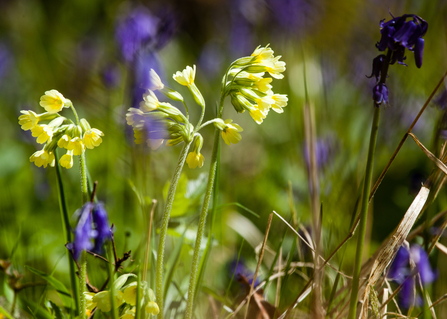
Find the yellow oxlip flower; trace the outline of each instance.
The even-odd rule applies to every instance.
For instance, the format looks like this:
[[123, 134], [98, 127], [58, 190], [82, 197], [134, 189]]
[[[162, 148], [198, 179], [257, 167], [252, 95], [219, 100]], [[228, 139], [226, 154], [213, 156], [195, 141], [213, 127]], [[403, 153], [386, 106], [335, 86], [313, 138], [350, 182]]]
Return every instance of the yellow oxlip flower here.
[[73, 151], [68, 150], [67, 153], [60, 158], [59, 163], [61, 166], [67, 169], [69, 169], [73, 167]]
[[262, 63], [269, 60], [273, 59], [273, 55], [274, 51], [269, 47], [264, 47], [258, 46], [251, 55], [251, 56], [255, 57], [254, 63]]
[[[109, 291], [101, 291], [94, 295], [93, 299], [92, 297], [92, 302], [96, 303], [98, 309], [104, 312], [107, 312], [111, 310], [110, 293]], [[115, 306], [118, 307], [123, 303], [123, 292], [118, 290], [115, 293]]]
[[189, 86], [193, 84], [194, 82], [196, 70], [196, 66], [194, 64], [192, 69], [189, 65], [182, 72], [178, 71], [173, 75], [173, 79], [180, 84], [184, 86]]
[[119, 317], [122, 319], [131, 319], [135, 318], [136, 310], [135, 308], [129, 308], [131, 309], [127, 309], [124, 313], [123, 316]]
[[55, 163], [55, 158], [53, 153], [51, 151], [50, 153], [45, 150], [40, 150], [31, 155], [30, 160], [30, 162], [34, 162], [37, 167], [41, 167], [42, 165], [45, 169], [46, 168], [48, 164], [53, 167], [54, 167]]
[[237, 124], [233, 123], [232, 125], [232, 119], [229, 119], [225, 120], [226, 127], [221, 131], [221, 134], [223, 139], [227, 145], [234, 144], [238, 143], [241, 139], [242, 138], [239, 132], [243, 131], [242, 127]]
[[79, 155], [83, 154], [85, 150], [85, 146], [81, 139], [78, 137], [74, 137], [69, 141], [67, 146], [66, 147], [67, 150], [71, 150], [73, 151], [73, 155]]
[[268, 94], [270, 91], [271, 93], [272, 85], [269, 84], [274, 80], [272, 78], [266, 77], [268, 78], [263, 78], [259, 80], [253, 84], [254, 88], [258, 89], [259, 91]]
[[86, 307], [87, 311], [92, 311], [96, 306], [97, 305], [96, 302], [93, 302], [93, 298], [95, 295], [95, 293], [89, 292], [84, 292], [84, 294], [86, 302]]
[[249, 110], [250, 115], [257, 124], [261, 124], [266, 117], [266, 115], [262, 113], [259, 109], [255, 108], [257, 109]]
[[61, 93], [56, 90], [53, 89], [45, 92], [45, 95], [41, 96], [39, 105], [40, 104], [47, 112], [51, 113], [55, 113], [60, 112], [63, 108], [67, 100]]
[[271, 105], [272, 110], [278, 113], [283, 113], [283, 107], [285, 107], [287, 105], [288, 99], [287, 95], [283, 94], [274, 94], [270, 97], [274, 100], [275, 103]]
[[159, 312], [160, 311], [158, 305], [153, 301], [149, 301], [145, 308], [146, 314], [148, 314], [157, 315]]
[[149, 89], [153, 91], [158, 90], [162, 90], [164, 87], [164, 85], [161, 80], [157, 73], [152, 69], [150, 69], [149, 76], [149, 81], [150, 85]]
[[90, 129], [85, 132], [82, 140], [86, 147], [90, 149], [94, 149], [92, 148], [99, 146], [102, 142], [102, 138], [100, 137], [105, 135], [99, 130], [94, 128], [93, 128], [91, 129]]
[[[137, 282], [133, 282], [127, 286], [124, 290], [123, 293], [123, 297], [124, 301], [132, 306], [135, 306], [136, 304], [137, 292]], [[140, 287], [140, 291], [142, 294], [142, 290]]]
[[37, 143], [42, 144], [44, 144], [46, 141], [51, 139], [53, 135], [53, 128], [48, 125], [45, 124], [41, 125], [37, 125], [31, 129], [32, 135], [33, 137], [37, 137]]
[[268, 61], [264, 64], [267, 72], [273, 77], [277, 79], [281, 79], [285, 76], [282, 74], [280, 74], [286, 70], [285, 66], [285, 62], [279, 60], [281, 56], [278, 56], [273, 59], [274, 60]]
[[58, 141], [57, 145], [59, 146], [57, 147], [63, 148], [67, 148], [68, 145], [71, 139], [71, 137], [66, 134], [64, 134]]
[[150, 112], [158, 108], [159, 106], [159, 101], [153, 91], [149, 90], [148, 89], [148, 93], [143, 94], [143, 100], [145, 101], [140, 102], [140, 108], [145, 112]]
[[39, 121], [39, 116], [34, 112], [30, 110], [28, 111], [21, 110], [23, 111], [19, 111], [24, 115], [19, 116], [19, 125], [21, 125], [21, 129], [26, 131], [31, 129], [35, 127]]
[[272, 98], [272, 97], [268, 95], [266, 96], [256, 100], [257, 106], [258, 106], [257, 108], [265, 115], [267, 115], [270, 108], [272, 104], [276, 103], [275, 102]]
[[188, 165], [190, 169], [194, 169], [198, 167], [200, 168], [202, 167], [204, 163], [204, 159], [203, 155], [194, 151], [192, 152], [190, 152], [187, 157], [186, 162]]

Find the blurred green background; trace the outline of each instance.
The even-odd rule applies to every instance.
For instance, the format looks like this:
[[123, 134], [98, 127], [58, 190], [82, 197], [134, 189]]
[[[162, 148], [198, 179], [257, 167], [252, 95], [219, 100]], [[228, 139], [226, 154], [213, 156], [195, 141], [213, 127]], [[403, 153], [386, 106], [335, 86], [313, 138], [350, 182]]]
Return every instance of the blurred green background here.
[[[406, 52], [408, 67], [396, 64], [390, 67], [388, 82], [390, 106], [383, 107], [373, 180], [379, 175], [401, 138], [447, 68], [447, 1], [313, 0], [231, 0], [146, 1], [86, 0], [59, 1], [37, 0], [1, 0], [0, 33], [0, 260], [12, 258], [13, 266], [26, 275], [23, 281], [33, 281], [33, 276], [22, 267], [28, 265], [46, 272], [55, 271], [55, 276], [68, 285], [67, 266], [54, 168], [37, 168], [28, 159], [39, 148], [31, 134], [21, 130], [17, 120], [20, 110], [43, 111], [37, 102], [46, 90], [55, 89], [71, 99], [80, 115], [105, 134], [101, 146], [86, 152], [88, 168], [93, 181], [98, 181], [98, 198], [105, 203], [111, 221], [116, 227], [115, 237], [118, 253], [132, 249], [134, 260], [138, 260], [149, 209], [139, 201], [159, 200], [154, 221], [158, 227], [164, 202], [163, 191], [172, 175], [180, 147], [161, 147], [157, 152], [134, 144], [132, 133], [125, 120], [126, 110], [135, 104], [134, 89], [140, 87], [138, 72], [141, 63], [158, 69], [164, 82], [184, 95], [191, 106], [193, 102], [187, 91], [172, 80], [172, 74], [188, 65], [197, 64], [196, 82], [207, 102], [207, 119], [213, 118], [220, 91], [220, 81], [228, 65], [238, 57], [250, 55], [256, 46], [269, 44], [287, 65], [284, 80], [273, 80], [274, 92], [288, 94], [289, 102], [283, 114], [272, 113], [258, 126], [248, 114], [237, 114], [228, 100], [224, 115], [244, 127], [241, 142], [235, 145], [222, 145], [218, 205], [238, 203], [258, 214], [258, 218], [236, 205], [221, 206], [215, 222], [215, 244], [206, 275], [206, 285], [220, 292], [224, 290], [231, 275], [228, 265], [236, 256], [243, 237], [243, 257], [253, 272], [255, 265], [255, 248], [262, 240], [268, 215], [274, 210], [291, 221], [291, 199], [300, 223], [310, 226], [309, 192], [304, 145], [303, 109], [306, 83], [309, 100], [315, 109], [317, 135], [321, 148], [319, 172], [321, 199], [323, 206], [323, 248], [327, 255], [346, 236], [364, 168], [373, 110], [372, 95], [374, 80], [364, 77], [371, 73], [372, 59], [380, 53], [374, 46], [380, 39], [379, 20], [408, 13], [417, 14], [428, 22], [423, 67], [417, 70], [412, 52]], [[410, 204], [420, 184], [429, 174], [433, 165], [412, 141], [408, 139], [375, 196], [368, 235], [369, 255], [396, 226]], [[186, 291], [193, 241], [212, 148], [213, 127], [203, 129], [205, 165], [200, 169], [184, 169], [184, 189], [177, 194], [179, 202], [171, 222], [168, 255], [180, 235], [188, 227], [180, 265], [174, 280]], [[167, 38], [160, 39], [160, 45], [139, 51], [133, 61], [124, 60], [116, 34], [117, 28], [132, 11], [148, 13]], [[439, 147], [438, 130], [444, 111], [432, 102], [412, 132], [434, 153]], [[71, 170], [62, 169], [70, 214], [81, 206], [78, 162]], [[276, 249], [287, 226], [274, 217], [269, 243]], [[355, 246], [352, 240], [348, 247], [346, 272], [350, 274]], [[92, 282], [100, 282], [105, 275], [93, 270], [101, 264], [91, 261]], [[444, 190], [432, 212], [441, 211], [447, 202]], [[283, 256], [289, 252], [293, 239], [291, 232], [283, 244]], [[200, 109], [190, 106], [193, 118], [198, 118]], [[38, 287], [23, 292], [30, 295], [39, 293]], [[444, 84], [435, 97], [442, 104], [440, 94], [446, 89]], [[130, 272], [136, 267], [132, 262], [125, 265]], [[0, 292], [9, 298], [5, 283]], [[442, 264], [446, 259], [440, 256], [436, 261]], [[266, 259], [271, 261], [274, 255], [267, 253]]]

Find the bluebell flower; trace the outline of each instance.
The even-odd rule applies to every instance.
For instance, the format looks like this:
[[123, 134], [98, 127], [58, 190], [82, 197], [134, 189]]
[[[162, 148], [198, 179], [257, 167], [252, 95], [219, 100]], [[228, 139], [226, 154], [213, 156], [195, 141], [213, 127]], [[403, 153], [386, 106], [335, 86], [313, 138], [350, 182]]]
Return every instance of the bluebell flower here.
[[[415, 292], [415, 282], [414, 275], [418, 273], [421, 279], [422, 285], [427, 285], [434, 281], [436, 277], [436, 275], [431, 268], [427, 254], [421, 246], [413, 244], [409, 250], [403, 246], [399, 249], [386, 277], [403, 285], [400, 295], [400, 300], [403, 307], [407, 309], [413, 304], [420, 305], [423, 301], [418, 297], [414, 300]], [[410, 268], [410, 258], [416, 266], [414, 271], [412, 272]]]
[[[238, 281], [240, 277], [246, 278], [250, 285], [252, 284], [254, 273], [247, 268], [245, 264], [245, 262], [243, 258], [239, 258], [239, 262], [235, 259], [231, 261], [230, 266], [230, 271], [229, 273], [231, 277], [234, 271], [235, 277]], [[254, 286], [255, 288], [260, 283], [258, 279], [259, 278], [256, 278]]]
[[[376, 45], [380, 52], [389, 49], [392, 51], [391, 64], [397, 62], [404, 65], [405, 55], [405, 49], [407, 49], [414, 52], [416, 65], [419, 69], [421, 67], [423, 54], [424, 42], [423, 36], [426, 34], [428, 27], [428, 23], [417, 15], [410, 14], [406, 14], [400, 17], [394, 17], [389, 22], [380, 21], [381, 33], [381, 39]], [[411, 20], [407, 21], [410, 17]]]
[[382, 54], [373, 59], [373, 63], [372, 72], [370, 76], [367, 76], [368, 78], [375, 77], [378, 83], [382, 70], [386, 57], [386, 56]]
[[[87, 202], [81, 209], [79, 213], [78, 223], [74, 231], [74, 242], [70, 244], [66, 247], [73, 251], [74, 259], [78, 259], [82, 251], [93, 249], [94, 252], [101, 253], [102, 247], [106, 239], [110, 239], [112, 234], [108, 219], [107, 214], [102, 203], [97, 203]], [[92, 240], [94, 240], [94, 246]]]
[[379, 105], [384, 102], [384, 103], [388, 103], [388, 89], [386, 85], [382, 83], [379, 83], [375, 85], [373, 89], [373, 99], [377, 105]]
[[118, 86], [120, 82], [121, 78], [121, 73], [117, 65], [115, 64], [107, 64], [103, 69], [101, 73], [101, 75], [102, 81], [105, 87], [109, 89], [112, 89]]

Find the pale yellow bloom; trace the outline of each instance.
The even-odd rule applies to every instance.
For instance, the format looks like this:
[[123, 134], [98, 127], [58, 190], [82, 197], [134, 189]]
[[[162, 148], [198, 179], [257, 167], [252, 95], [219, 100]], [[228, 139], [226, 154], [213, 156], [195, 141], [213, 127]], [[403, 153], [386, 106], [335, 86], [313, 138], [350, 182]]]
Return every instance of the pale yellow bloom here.
[[266, 115], [262, 113], [259, 109], [255, 108], [257, 109], [249, 110], [249, 112], [251, 116], [255, 121], [257, 124], [261, 124], [266, 117]]
[[255, 88], [260, 91], [267, 94], [271, 92], [272, 87], [273, 86], [269, 84], [274, 80], [271, 78], [262, 78], [253, 84], [254, 88]]
[[147, 314], [157, 315], [160, 311], [158, 305], [153, 301], [151, 301], [146, 305], [145, 310]]
[[37, 137], [37, 143], [42, 144], [44, 144], [46, 141], [51, 139], [53, 135], [53, 128], [48, 125], [44, 124], [42, 125], [38, 125], [34, 126], [31, 130], [32, 134], [33, 137]]
[[140, 107], [142, 111], [147, 112], [153, 111], [159, 107], [159, 101], [153, 91], [149, 90], [148, 89], [148, 93], [143, 94], [143, 100], [145, 101], [140, 102]]
[[153, 91], [158, 90], [162, 90], [164, 87], [164, 85], [161, 80], [157, 73], [152, 69], [150, 69], [149, 76], [149, 81], [150, 85], [149, 89]]
[[144, 142], [146, 138], [146, 134], [144, 130], [139, 128], [134, 128], [134, 136], [135, 142], [136, 144], [140, 144]]
[[232, 119], [228, 119], [224, 121], [226, 125], [225, 127], [221, 132], [222, 137], [225, 142], [227, 145], [234, 144], [238, 143], [241, 139], [242, 138], [239, 132], [241, 132], [244, 130], [239, 125], [234, 123], [232, 124]]
[[192, 69], [189, 65], [182, 72], [178, 71], [173, 75], [173, 79], [183, 86], [189, 86], [193, 84], [194, 82], [196, 70], [196, 66], [194, 64]]
[[135, 126], [144, 124], [144, 120], [143, 116], [144, 112], [141, 110], [137, 108], [129, 108], [126, 117], [127, 124], [135, 127]]
[[73, 151], [67, 151], [67, 153], [60, 158], [59, 163], [61, 166], [67, 169], [69, 169], [73, 167]]
[[93, 298], [95, 295], [95, 293], [91, 292], [84, 292], [84, 294], [86, 302], [86, 309], [89, 311], [91, 311], [96, 307], [97, 303], [95, 302], [93, 302]]
[[40, 150], [31, 155], [30, 160], [30, 162], [34, 162], [37, 167], [41, 167], [42, 165], [45, 169], [48, 165], [54, 167], [55, 163], [55, 158], [53, 153], [51, 151], [50, 153], [45, 150]]
[[67, 148], [68, 145], [70, 140], [71, 140], [71, 137], [66, 134], [64, 134], [58, 141], [57, 145], [59, 146], [57, 147], [63, 148]]
[[129, 309], [128, 309], [124, 312], [123, 316], [119, 317], [122, 319], [131, 319], [135, 318], [136, 312], [136, 308], [134, 307]]
[[265, 67], [267, 72], [273, 77], [277, 79], [281, 79], [285, 76], [282, 74], [280, 74], [286, 70], [285, 66], [285, 62], [279, 60], [281, 56], [278, 56], [273, 59], [274, 60], [268, 61], [264, 64], [263, 64]]
[[73, 155], [79, 155], [83, 154], [85, 150], [85, 146], [81, 139], [79, 137], [75, 137], [71, 139], [66, 147], [66, 149], [71, 150], [73, 151]]
[[270, 106], [273, 110], [274, 111], [278, 113], [283, 113], [283, 107], [285, 107], [287, 105], [288, 99], [287, 95], [283, 94], [274, 94], [270, 97], [276, 102]]
[[[92, 297], [92, 302], [96, 303], [98, 309], [104, 312], [107, 312], [111, 310], [111, 306], [110, 293], [109, 291], [101, 291], [94, 295], [93, 299]], [[123, 292], [119, 290], [118, 290], [116, 291], [115, 292], [115, 306], [118, 307], [123, 303]]]
[[271, 96], [268, 95], [261, 98], [257, 99], [256, 98], [256, 102], [259, 110], [265, 115], [267, 115], [271, 105], [275, 103], [275, 99], [274, 101]]
[[198, 167], [201, 168], [204, 164], [204, 158], [202, 154], [198, 153], [195, 152], [197, 151], [193, 151], [188, 154], [186, 161], [187, 164], [190, 169], [194, 169]]
[[92, 148], [99, 146], [102, 142], [102, 138], [100, 137], [105, 135], [99, 130], [94, 128], [90, 129], [85, 132], [82, 140], [86, 147], [90, 149], [94, 149]]
[[26, 131], [31, 129], [35, 127], [38, 124], [39, 120], [39, 116], [34, 112], [30, 110], [28, 111], [21, 110], [23, 111], [19, 111], [24, 115], [19, 116], [19, 125], [21, 125], [21, 129]]
[[254, 63], [262, 63], [269, 60], [273, 59], [273, 55], [274, 51], [269, 47], [264, 47], [258, 46], [255, 50], [251, 55], [251, 56], [255, 57]]
[[[133, 282], [127, 286], [124, 290], [123, 293], [123, 297], [124, 301], [132, 306], [135, 306], [136, 304], [137, 292], [137, 282]], [[142, 289], [140, 289], [140, 292], [142, 292]]]
[[61, 111], [68, 100], [59, 92], [58, 91], [53, 89], [54, 90], [47, 91], [46, 90], [45, 95], [41, 96], [39, 105], [40, 104], [47, 112], [52, 113], [56, 113]]

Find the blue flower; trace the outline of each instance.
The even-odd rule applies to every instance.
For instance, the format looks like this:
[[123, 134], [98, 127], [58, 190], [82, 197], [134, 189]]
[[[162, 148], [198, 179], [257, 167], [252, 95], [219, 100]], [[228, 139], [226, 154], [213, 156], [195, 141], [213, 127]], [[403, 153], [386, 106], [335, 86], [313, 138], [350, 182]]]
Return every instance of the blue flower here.
[[[414, 52], [416, 65], [419, 69], [421, 67], [423, 54], [424, 42], [423, 36], [426, 34], [428, 27], [428, 23], [417, 15], [409, 14], [402, 15], [404, 16], [394, 18], [388, 22], [380, 21], [381, 33], [381, 40], [376, 45], [380, 52], [389, 49], [392, 51], [391, 64], [397, 62], [405, 65], [404, 61], [405, 59], [405, 49], [407, 49]], [[409, 18], [413, 19], [406, 21]]]
[[[412, 245], [409, 250], [403, 246], [399, 249], [386, 277], [403, 285], [400, 295], [400, 300], [403, 307], [407, 309], [413, 304], [420, 305], [423, 301], [418, 297], [414, 301], [415, 291], [415, 282], [414, 275], [418, 273], [421, 279], [423, 285], [429, 284], [435, 280], [436, 276], [431, 267], [429, 261], [428, 256], [424, 249], [418, 245]], [[410, 268], [410, 258], [416, 266], [414, 272]]]
[[388, 103], [388, 89], [386, 85], [382, 83], [378, 83], [378, 84], [374, 86], [373, 91], [373, 99], [377, 105], [379, 105], [384, 102], [384, 103]]
[[[74, 232], [74, 242], [70, 244], [66, 247], [74, 252], [73, 253], [74, 257], [77, 261], [82, 251], [94, 249], [93, 252], [100, 253], [105, 240], [110, 239], [112, 234], [109, 223], [107, 214], [102, 203], [97, 203], [87, 202], [80, 210], [78, 222]], [[94, 246], [92, 240], [94, 240]]]
[[373, 66], [371, 75], [366, 77], [370, 78], [373, 76], [375, 77], [377, 82], [378, 82], [381, 74], [384, 62], [386, 58], [386, 56], [382, 54], [373, 59]]

